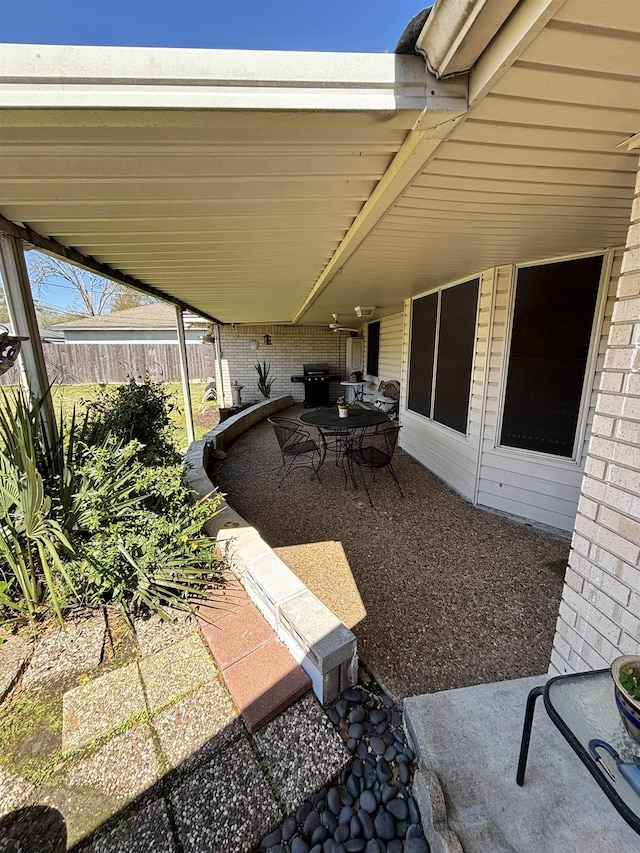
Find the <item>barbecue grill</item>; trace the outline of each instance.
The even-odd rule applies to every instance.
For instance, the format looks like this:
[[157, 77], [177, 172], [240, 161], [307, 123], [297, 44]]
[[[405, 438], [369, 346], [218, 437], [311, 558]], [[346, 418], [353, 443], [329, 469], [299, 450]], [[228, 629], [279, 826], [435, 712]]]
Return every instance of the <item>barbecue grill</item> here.
[[305, 394], [304, 405], [305, 408], [328, 405], [330, 401], [329, 388], [329, 383], [332, 381], [342, 380], [342, 374], [330, 374], [328, 363], [308, 363], [303, 365], [303, 375], [291, 376], [291, 383], [304, 383]]

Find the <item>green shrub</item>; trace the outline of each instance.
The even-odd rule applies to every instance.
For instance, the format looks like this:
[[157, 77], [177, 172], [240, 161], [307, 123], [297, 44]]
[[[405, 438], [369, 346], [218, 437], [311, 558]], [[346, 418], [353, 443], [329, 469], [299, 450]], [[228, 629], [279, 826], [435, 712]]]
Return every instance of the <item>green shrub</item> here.
[[137, 468], [135, 492], [139, 497], [138, 503], [120, 516], [103, 525], [81, 551], [80, 555], [71, 568], [75, 586], [86, 604], [93, 606], [106, 602], [118, 605], [127, 617], [141, 611], [152, 610], [166, 617], [166, 608], [190, 609], [193, 601], [206, 596], [211, 587], [222, 585], [222, 567], [214, 552], [212, 540], [203, 533], [204, 524], [214, 513], [222, 498], [218, 495], [194, 505], [189, 502], [189, 493], [183, 482], [179, 465], [168, 468]]
[[111, 387], [105, 386], [102, 394], [84, 405], [93, 431], [92, 441], [98, 442], [109, 433], [124, 443], [134, 440], [142, 444], [141, 458], [147, 465], [174, 464], [179, 458], [172, 439], [175, 426], [170, 418], [175, 406], [170, 394], [162, 383], [153, 382], [148, 377], [138, 383], [133, 377], [127, 383]]
[[50, 606], [61, 623], [65, 607], [78, 604], [97, 605], [107, 602], [118, 604], [127, 615], [150, 608], [166, 616], [166, 606], [190, 607], [190, 602], [221, 582], [221, 568], [213, 554], [213, 543], [203, 532], [204, 524], [216, 510], [220, 496], [192, 505], [179, 466], [149, 468], [138, 458], [141, 445], [137, 440], [124, 443], [113, 433], [100, 434], [87, 418], [78, 423], [74, 412], [68, 424], [61, 413], [56, 436], [48, 438], [41, 428], [41, 407], [21, 390], [0, 399], [0, 622], [16, 618], [34, 623]]

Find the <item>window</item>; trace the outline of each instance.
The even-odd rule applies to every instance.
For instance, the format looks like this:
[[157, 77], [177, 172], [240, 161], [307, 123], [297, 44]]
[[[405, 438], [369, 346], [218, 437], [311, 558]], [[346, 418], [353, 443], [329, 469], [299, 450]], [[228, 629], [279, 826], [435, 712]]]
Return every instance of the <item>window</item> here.
[[366, 371], [368, 375], [377, 377], [379, 369], [380, 324], [380, 320], [368, 324], [367, 345], [367, 362]]
[[479, 281], [475, 279], [459, 285], [453, 286], [414, 300], [412, 316], [408, 408], [466, 435], [467, 428], [475, 336]]
[[501, 445], [571, 458], [573, 454], [590, 343], [592, 333], [603, 259], [599, 256], [522, 268], [517, 273], [514, 311], [501, 432]]

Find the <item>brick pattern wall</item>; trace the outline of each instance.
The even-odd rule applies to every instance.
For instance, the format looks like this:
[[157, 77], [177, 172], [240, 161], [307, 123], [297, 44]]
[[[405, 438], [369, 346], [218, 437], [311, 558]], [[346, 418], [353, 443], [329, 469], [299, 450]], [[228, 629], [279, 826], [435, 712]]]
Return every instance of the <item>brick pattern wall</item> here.
[[[257, 387], [256, 361], [271, 363], [271, 375], [276, 378], [271, 393], [272, 397], [288, 394], [301, 403], [304, 398], [304, 387], [302, 383], [291, 383], [290, 376], [303, 374], [303, 363], [318, 362], [328, 362], [331, 373], [339, 373], [344, 379], [346, 352], [346, 333], [333, 333], [325, 326], [246, 325], [222, 326], [220, 338], [222, 353], [223, 380], [226, 404], [231, 405], [231, 383], [235, 381], [244, 386], [241, 393], [243, 402], [259, 401], [263, 399]], [[331, 399], [335, 400], [340, 392], [338, 382], [330, 384]], [[250, 340], [258, 341], [259, 349], [254, 352], [249, 349]], [[265, 345], [263, 339], [265, 334], [271, 335], [271, 346]]]
[[555, 674], [607, 666], [618, 654], [640, 654], [640, 177], [639, 173], [627, 242], [617, 292], [585, 470], [549, 672]]

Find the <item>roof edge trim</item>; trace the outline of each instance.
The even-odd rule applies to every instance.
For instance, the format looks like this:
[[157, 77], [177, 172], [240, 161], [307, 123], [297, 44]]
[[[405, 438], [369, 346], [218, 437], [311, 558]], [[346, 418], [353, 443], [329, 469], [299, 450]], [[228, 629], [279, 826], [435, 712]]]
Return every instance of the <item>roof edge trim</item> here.
[[437, 0], [416, 42], [416, 51], [424, 56], [430, 70], [439, 78], [446, 77], [467, 72], [472, 68], [516, 6], [520, 0]]
[[258, 109], [297, 109], [371, 111], [421, 110], [425, 104], [426, 70], [420, 57], [384, 54], [316, 53], [261, 51], [185, 50], [162, 48], [111, 48], [79, 46], [3, 44], [0, 53], [0, 107], [50, 108], [55, 107]]

